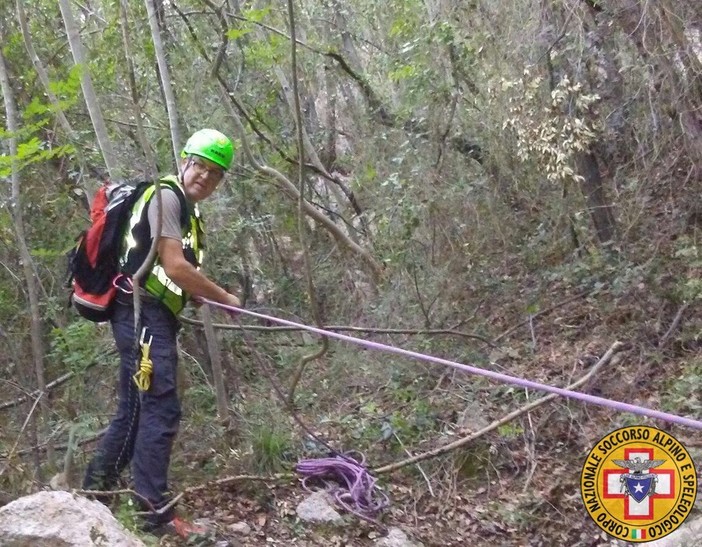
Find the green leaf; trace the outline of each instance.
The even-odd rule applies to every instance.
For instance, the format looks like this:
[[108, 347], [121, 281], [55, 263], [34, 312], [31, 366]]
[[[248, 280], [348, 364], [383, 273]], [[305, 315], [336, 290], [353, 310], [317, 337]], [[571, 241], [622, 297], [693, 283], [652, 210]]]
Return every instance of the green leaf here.
[[539, 303], [533, 303], [528, 306], [526, 310], [528, 314], [532, 315], [536, 314], [539, 310], [540, 308], [538, 304]]
[[416, 67], [412, 65], [404, 65], [392, 71], [388, 74], [389, 78], [393, 81], [398, 81], [405, 80], [411, 78], [416, 75]]
[[33, 257], [40, 258], [54, 258], [60, 256], [64, 254], [63, 250], [59, 250], [40, 248], [32, 249], [30, 253]]
[[248, 28], [235, 28], [227, 31], [227, 37], [232, 40], [236, 40], [252, 32], [252, 29]]
[[36, 136], [30, 140], [26, 142], [18, 144], [17, 154], [16, 158], [19, 160], [26, 158], [36, 153], [40, 150], [41, 142]]
[[270, 7], [259, 9], [253, 9], [247, 10], [243, 12], [243, 16], [249, 20], [255, 22], [259, 22], [263, 20], [270, 12]]

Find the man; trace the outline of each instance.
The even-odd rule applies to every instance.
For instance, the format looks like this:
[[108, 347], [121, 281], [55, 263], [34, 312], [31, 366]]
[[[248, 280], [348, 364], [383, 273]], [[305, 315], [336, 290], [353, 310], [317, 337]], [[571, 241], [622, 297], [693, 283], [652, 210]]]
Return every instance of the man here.
[[[204, 234], [197, 204], [214, 192], [232, 162], [234, 151], [232, 142], [219, 131], [204, 129], [193, 134], [183, 149], [179, 175], [161, 178], [162, 224], [155, 262], [140, 284], [141, 308], [139, 331], [135, 333], [132, 294], [119, 294], [111, 322], [113, 333], [120, 356], [120, 380], [118, 409], [86, 473], [83, 488], [87, 490], [108, 490], [114, 488], [124, 467], [131, 462], [135, 490], [142, 508], [151, 512], [145, 523], [145, 530], [160, 534], [171, 533], [185, 538], [205, 530], [177, 518], [172, 507], [164, 510], [169, 501], [167, 476], [173, 442], [177, 432], [181, 414], [176, 385], [177, 350], [176, 335], [178, 327], [177, 316], [190, 298], [202, 297], [231, 306], [240, 306], [239, 299], [208, 279], [200, 270]], [[156, 232], [159, 213], [153, 188], [148, 188], [134, 206], [124, 239], [121, 266], [126, 280], [137, 271], [146, 258]], [[134, 379], [140, 358], [136, 336], [150, 342], [148, 352], [153, 365], [147, 391], [139, 390]]]

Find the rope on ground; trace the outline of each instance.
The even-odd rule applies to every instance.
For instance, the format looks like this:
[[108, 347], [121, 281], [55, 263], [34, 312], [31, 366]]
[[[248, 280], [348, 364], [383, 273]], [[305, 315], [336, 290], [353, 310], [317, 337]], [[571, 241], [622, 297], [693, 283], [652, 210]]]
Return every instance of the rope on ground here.
[[370, 474], [365, 464], [365, 458], [361, 455], [359, 459], [353, 458], [349, 452], [343, 455], [335, 455], [331, 457], [303, 460], [297, 464], [296, 471], [303, 476], [302, 484], [307, 490], [311, 490], [309, 483], [314, 480], [322, 481], [326, 485], [327, 490], [337, 503], [347, 511], [365, 520], [375, 522], [374, 517], [382, 510], [389, 505], [389, 498], [380, 488], [377, 483], [377, 479]]

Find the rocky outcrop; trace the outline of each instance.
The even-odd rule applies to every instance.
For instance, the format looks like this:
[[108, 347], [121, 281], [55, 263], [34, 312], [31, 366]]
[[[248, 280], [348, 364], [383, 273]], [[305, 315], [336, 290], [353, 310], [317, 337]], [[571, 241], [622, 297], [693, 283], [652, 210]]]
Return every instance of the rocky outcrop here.
[[63, 491], [47, 491], [20, 498], [0, 508], [0, 547], [144, 547], [143, 543], [120, 524], [103, 504]]

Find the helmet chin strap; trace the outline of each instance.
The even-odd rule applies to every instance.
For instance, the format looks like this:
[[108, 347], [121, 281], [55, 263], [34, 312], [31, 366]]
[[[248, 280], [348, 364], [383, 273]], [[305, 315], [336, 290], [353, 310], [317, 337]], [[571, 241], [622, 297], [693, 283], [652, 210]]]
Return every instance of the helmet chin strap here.
[[193, 162], [193, 161], [192, 157], [188, 157], [186, 163], [185, 167], [181, 171], [180, 166], [183, 164], [179, 164], [179, 170], [178, 177], [181, 184], [184, 184], [184, 176], [188, 169], [192, 166]]

